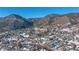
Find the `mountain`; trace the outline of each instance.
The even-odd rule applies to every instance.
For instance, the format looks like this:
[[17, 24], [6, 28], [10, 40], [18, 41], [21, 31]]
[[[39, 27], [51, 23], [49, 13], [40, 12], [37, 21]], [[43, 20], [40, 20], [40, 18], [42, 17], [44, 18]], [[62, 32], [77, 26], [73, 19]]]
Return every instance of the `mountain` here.
[[1, 20], [0, 21], [0, 30], [4, 30], [2, 31], [7, 30], [14, 30], [19, 29], [32, 27], [33, 26], [33, 22], [27, 21], [27, 19], [21, 16], [14, 14], [10, 14], [12, 15], [9, 15], [5, 17]]
[[78, 24], [79, 24], [79, 13], [69, 13], [67, 14], [60, 15], [58, 14], [50, 14], [41, 19], [36, 21], [36, 22], [38, 25], [39, 27], [39, 25], [42, 26], [40, 25], [44, 26], [45, 24], [50, 25], [54, 25], [61, 24], [62, 25], [70, 23], [71, 25]]
[[75, 23], [78, 27], [79, 25], [79, 13], [70, 13], [66, 14], [62, 14], [64, 15], [56, 14], [51, 14], [44, 16], [46, 17], [34, 18], [29, 18], [27, 19], [21, 16], [16, 14], [12, 14], [4, 17], [0, 17], [0, 31], [13, 30], [26, 28], [30, 28], [34, 26], [38, 26], [37, 27], [41, 26], [45, 26], [50, 25], [50, 26], [60, 24], [62, 25], [67, 24], [74, 25]]

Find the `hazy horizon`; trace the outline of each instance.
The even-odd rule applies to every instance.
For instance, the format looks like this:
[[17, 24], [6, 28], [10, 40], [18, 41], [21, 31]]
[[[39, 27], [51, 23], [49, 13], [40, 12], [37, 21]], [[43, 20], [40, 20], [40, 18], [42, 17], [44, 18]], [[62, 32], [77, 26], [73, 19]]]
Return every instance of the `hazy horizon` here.
[[43, 17], [49, 14], [61, 14], [74, 13], [79, 13], [79, 8], [77, 7], [0, 7], [0, 17], [2, 17], [12, 14], [17, 14], [22, 16], [26, 18], [38, 18]]

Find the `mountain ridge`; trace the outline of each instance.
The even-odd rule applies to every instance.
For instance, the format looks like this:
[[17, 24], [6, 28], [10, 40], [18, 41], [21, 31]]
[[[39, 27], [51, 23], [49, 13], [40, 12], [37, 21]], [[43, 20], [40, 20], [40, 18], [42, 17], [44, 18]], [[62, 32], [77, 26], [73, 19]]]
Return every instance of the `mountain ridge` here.
[[3, 18], [4, 19], [0, 21], [0, 27], [1, 29], [0, 30], [5, 30], [3, 31], [8, 30], [14, 30], [24, 28], [28, 28], [33, 26], [32, 23], [33, 22], [27, 21], [27, 19], [21, 16], [15, 14], [11, 14], [11, 15], [6, 16]]
[[39, 18], [27, 18], [27, 19], [19, 15], [15, 14], [11, 14], [7, 16], [3, 17], [0, 17], [0, 30], [14, 30], [18, 29], [29, 28], [37, 26], [37, 27], [41, 26], [45, 26], [50, 25], [50, 26], [59, 24], [63, 25], [67, 23], [71, 23], [71, 25], [74, 24], [79, 23], [79, 13], [69, 13], [67, 14], [61, 14], [63, 15], [57, 14], [49, 14], [43, 17]]

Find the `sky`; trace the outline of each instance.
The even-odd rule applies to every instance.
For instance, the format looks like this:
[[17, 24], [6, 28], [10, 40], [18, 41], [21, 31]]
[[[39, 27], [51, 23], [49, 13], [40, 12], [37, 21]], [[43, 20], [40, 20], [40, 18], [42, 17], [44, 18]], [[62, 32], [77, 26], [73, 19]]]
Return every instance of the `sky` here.
[[0, 7], [0, 17], [2, 17], [12, 14], [17, 14], [22, 16], [26, 18], [36, 18], [43, 17], [49, 14], [61, 14], [74, 13], [79, 13], [79, 8], [77, 7]]

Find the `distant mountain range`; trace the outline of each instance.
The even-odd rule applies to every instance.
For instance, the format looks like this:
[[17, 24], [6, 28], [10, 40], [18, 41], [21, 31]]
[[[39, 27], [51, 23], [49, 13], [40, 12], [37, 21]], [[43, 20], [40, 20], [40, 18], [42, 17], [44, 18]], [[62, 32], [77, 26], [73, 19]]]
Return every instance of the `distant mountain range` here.
[[79, 13], [69, 13], [67, 14], [62, 15], [56, 14], [50, 14], [44, 17], [40, 18], [29, 18], [27, 19], [19, 15], [13, 14], [3, 17], [0, 17], [0, 31], [11, 30], [21, 29], [26, 28], [30, 28], [35, 26], [39, 26], [37, 27], [42, 26], [51, 25], [55, 25], [59, 24], [63, 25], [67, 23], [70, 23], [71, 25], [75, 24], [79, 24]]
[[69, 23], [72, 25], [77, 24], [79, 23], [79, 13], [70, 13], [62, 15], [56, 14], [50, 14], [42, 18], [40, 19], [42, 20], [37, 20], [36, 23], [36, 25], [40, 26], [49, 25], [55, 25], [59, 24], [63, 25]]

